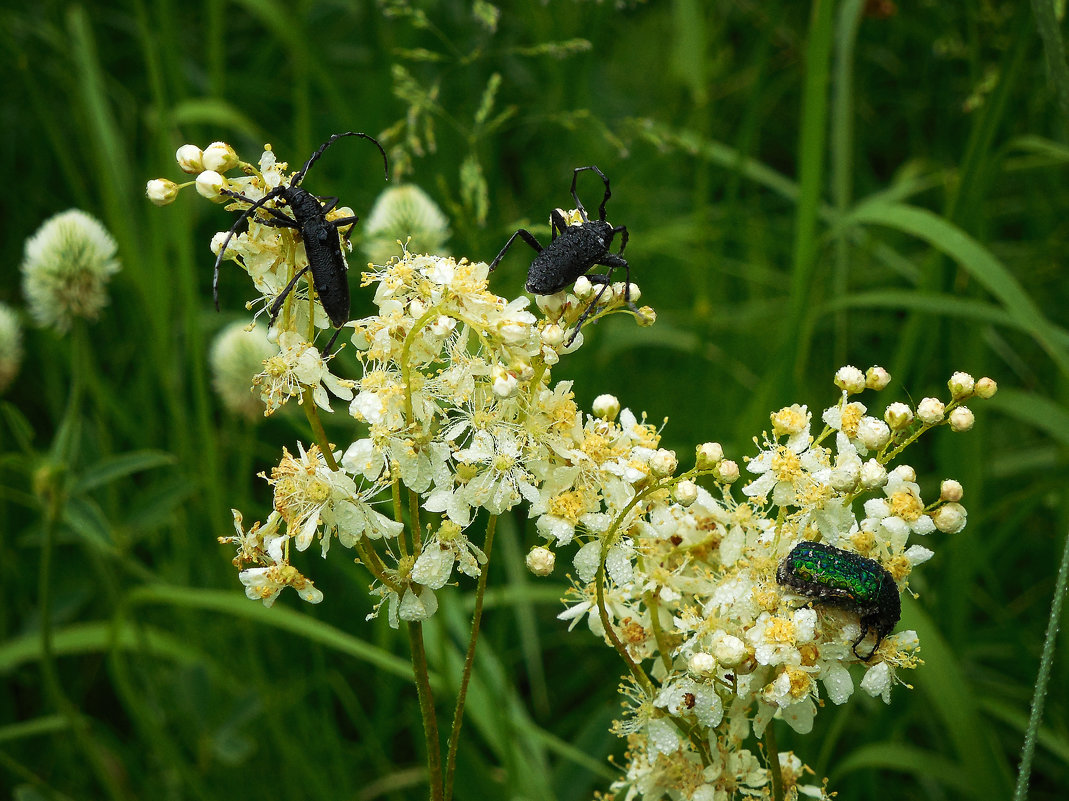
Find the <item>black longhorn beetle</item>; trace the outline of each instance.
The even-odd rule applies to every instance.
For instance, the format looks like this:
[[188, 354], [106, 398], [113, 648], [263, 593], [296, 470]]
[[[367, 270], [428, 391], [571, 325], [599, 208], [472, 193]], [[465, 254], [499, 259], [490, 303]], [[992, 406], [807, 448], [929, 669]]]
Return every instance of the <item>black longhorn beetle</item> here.
[[[309, 169], [335, 141], [343, 137], [354, 136], [369, 140], [378, 148], [383, 157], [386, 176], [388, 182], [388, 159], [379, 141], [364, 133], [352, 131], [332, 135], [291, 178], [288, 185], [280, 185], [256, 201], [235, 192], [223, 190], [224, 195], [250, 203], [227, 233], [215, 262], [212, 288], [215, 305], [218, 311], [218, 285], [221, 262], [231, 239], [241, 224], [260, 208], [271, 216], [258, 219], [264, 225], [296, 229], [305, 246], [308, 265], [297, 272], [273, 302], [270, 311], [271, 323], [277, 317], [286, 298], [306, 271], [311, 270], [313, 286], [333, 326], [337, 329], [324, 352], [329, 352], [343, 325], [348, 321], [350, 309], [350, 295], [347, 277], [347, 265], [340, 246], [339, 227], [357, 223], [357, 215], [328, 221], [326, 215], [336, 207], [339, 201], [338, 197], [317, 197], [300, 186]], [[279, 197], [292, 209], [293, 219], [265, 203]], [[345, 237], [347, 243], [352, 232], [351, 228]]]
[[[605, 205], [611, 196], [609, 179], [596, 165], [574, 168], [571, 193], [582, 219], [582, 224], [568, 225], [560, 210], [554, 209], [551, 215], [552, 242], [545, 249], [529, 231], [520, 228], [513, 234], [489, 266], [490, 271], [495, 269], [517, 237], [521, 238], [538, 253], [529, 267], [525, 290], [540, 295], [551, 295], [572, 284], [596, 265], [607, 267], [607, 273], [586, 276], [591, 282], [604, 284], [597, 295], [576, 322], [575, 329], [566, 344], [571, 344], [584, 321], [592, 312], [610, 285], [614, 270], [622, 268], [626, 271], [625, 300], [632, 311], [639, 311], [630, 300], [630, 274], [629, 265], [622, 255], [628, 241], [627, 226], [614, 227], [606, 221]], [[577, 194], [576, 184], [579, 173], [590, 170], [596, 173], [604, 182], [605, 192], [599, 208], [598, 220], [590, 220], [584, 207]], [[618, 233], [622, 234], [619, 253], [609, 252], [613, 237]]]

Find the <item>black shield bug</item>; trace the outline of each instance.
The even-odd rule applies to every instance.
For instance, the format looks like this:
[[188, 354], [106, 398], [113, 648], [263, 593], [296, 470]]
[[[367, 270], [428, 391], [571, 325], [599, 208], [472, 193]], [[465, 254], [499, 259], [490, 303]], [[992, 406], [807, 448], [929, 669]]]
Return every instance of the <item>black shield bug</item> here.
[[[605, 206], [611, 195], [609, 179], [596, 165], [575, 168], [570, 191], [583, 222], [570, 226], [559, 209], [551, 213], [551, 244], [544, 248], [528, 230], [520, 229], [513, 234], [488, 267], [492, 272], [519, 236], [538, 253], [529, 268], [526, 283], [527, 291], [541, 295], [553, 294], [569, 286], [595, 266], [608, 267], [606, 274], [586, 275], [591, 282], [603, 285], [593, 300], [580, 316], [567, 343], [571, 343], [577, 335], [583, 322], [592, 312], [611, 283], [613, 271], [623, 268], [626, 274], [625, 301], [632, 311], [639, 311], [630, 300], [630, 276], [629, 265], [622, 255], [628, 241], [627, 226], [613, 226], [607, 222]], [[602, 179], [605, 189], [597, 220], [590, 220], [584, 207], [577, 194], [576, 186], [578, 175], [585, 171], [593, 171]], [[619, 252], [612, 254], [609, 250], [616, 234], [622, 234]]]
[[[225, 195], [250, 203], [227, 233], [215, 262], [213, 280], [213, 297], [218, 310], [218, 286], [220, 265], [231, 239], [241, 224], [259, 209], [270, 216], [256, 218], [264, 225], [296, 229], [305, 246], [308, 265], [297, 272], [272, 303], [270, 310], [271, 322], [277, 317], [286, 298], [303, 274], [310, 270], [314, 288], [332, 325], [338, 329], [324, 350], [329, 351], [343, 326], [349, 319], [350, 296], [347, 278], [347, 265], [341, 248], [339, 228], [358, 222], [358, 216], [329, 220], [326, 215], [338, 205], [338, 197], [317, 197], [300, 186], [310, 168], [334, 142], [343, 137], [353, 136], [370, 140], [383, 156], [385, 174], [388, 181], [388, 159], [379, 141], [364, 133], [352, 131], [332, 135], [291, 178], [288, 185], [280, 185], [255, 201], [235, 192], [223, 190]], [[266, 203], [280, 198], [292, 211], [292, 218]], [[347, 243], [352, 228], [345, 237]]]
[[[777, 582], [821, 603], [843, 607], [859, 614], [861, 633], [851, 646], [855, 656], [866, 661], [871, 659], [883, 639], [893, 630], [901, 615], [900, 597], [896, 583], [888, 571], [876, 561], [823, 543], [801, 542], [781, 562], [777, 571]], [[856, 648], [870, 631], [876, 632], [876, 641], [868, 656], [862, 657]]]

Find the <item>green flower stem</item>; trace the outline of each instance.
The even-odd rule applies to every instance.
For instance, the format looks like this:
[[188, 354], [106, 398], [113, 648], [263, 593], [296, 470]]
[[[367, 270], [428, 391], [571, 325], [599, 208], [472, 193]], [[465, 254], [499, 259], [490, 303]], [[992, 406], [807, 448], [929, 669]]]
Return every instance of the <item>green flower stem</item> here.
[[51, 568], [59, 522], [64, 508], [66, 475], [77, 444], [76, 421], [82, 417], [82, 399], [85, 384], [83, 372], [88, 364], [85, 324], [80, 320], [75, 322], [71, 335], [71, 387], [66, 410], [54, 443], [51, 463], [40, 466], [38, 495], [43, 496], [44, 505], [43, 538], [39, 569], [38, 605], [40, 618], [41, 666], [44, 686], [58, 712], [63, 716], [77, 743], [110, 799], [117, 801], [126, 797], [105, 762], [97, 743], [89, 733], [87, 722], [65, 693], [57, 670], [52, 627], [52, 585]]
[[400, 360], [400, 365], [405, 395], [405, 404], [406, 418], [410, 427], [415, 428], [414, 409], [413, 404], [411, 382], [411, 367], [409, 357], [411, 347], [415, 337], [431, 319], [439, 314], [439, 308], [436, 304], [430, 308], [419, 318], [406, 335], [403, 342]]
[[440, 745], [438, 727], [429, 678], [428, 667], [422, 632], [422, 624], [418, 622], [408, 622], [408, 630], [414, 673], [426, 742], [429, 788], [431, 801], [444, 801]]
[[1018, 801], [1026, 801], [1031, 767], [1054, 657], [1054, 650], [1066, 589], [1069, 584], [1069, 535], [1067, 535], [1057, 578], [1051, 610], [1043, 646], [1039, 671], [1031, 705], [1030, 717], [1026, 732], [1013, 800]]
[[660, 623], [658, 612], [659, 606], [659, 600], [656, 594], [651, 591], [644, 594], [644, 603], [650, 611], [651, 626], [660, 656], [667, 673], [672, 671], [672, 663], [669, 646]]
[[333, 455], [331, 447], [319, 417], [318, 411], [313, 398], [313, 388], [305, 387], [303, 391], [300, 404], [303, 408], [312, 430], [313, 436], [322, 453], [329, 468], [334, 471], [339, 471], [339, 466]]
[[400, 596], [403, 591], [402, 585], [390, 577], [385, 566], [367, 537], [363, 536], [353, 544], [361, 562], [377, 580]]
[[595, 580], [597, 604], [599, 615], [606, 635], [620, 656], [627, 666], [629, 671], [649, 698], [653, 696], [655, 689], [650, 679], [640, 665], [633, 660], [625, 647], [618, 637], [608, 615], [604, 592], [605, 576], [605, 562], [604, 557], [600, 562]]
[[784, 797], [782, 776], [774, 730], [774, 720], [769, 720], [765, 728], [764, 739], [766, 750], [766, 755], [772, 779], [772, 801], [783, 801]]
[[[394, 520], [399, 523], [403, 523], [403, 514], [400, 487], [399, 470], [395, 464], [391, 464], [391, 489], [394, 512]], [[408, 549], [407, 540], [403, 527], [398, 536], [399, 549], [402, 557], [408, 556]]]
[[490, 515], [483, 548], [486, 558], [481, 570], [476, 591], [471, 633], [460, 682], [448, 746], [445, 779], [445, 801], [451, 801], [458, 745], [467, 693], [472, 671], [472, 666], [481, 623], [481, 619], [497, 518], [497, 515]]
[[418, 555], [421, 551], [420, 509], [419, 502], [419, 495], [415, 492], [409, 489], [409, 510], [412, 535], [413, 553]]

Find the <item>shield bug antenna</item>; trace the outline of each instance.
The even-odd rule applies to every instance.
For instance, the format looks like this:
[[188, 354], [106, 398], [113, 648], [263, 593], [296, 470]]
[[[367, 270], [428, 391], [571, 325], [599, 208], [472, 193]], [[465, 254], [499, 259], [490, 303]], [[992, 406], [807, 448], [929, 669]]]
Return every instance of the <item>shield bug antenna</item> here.
[[[227, 233], [215, 262], [212, 287], [215, 304], [218, 310], [218, 283], [221, 262], [232, 238], [242, 223], [260, 210], [268, 215], [256, 219], [269, 226], [295, 229], [305, 245], [308, 265], [297, 272], [270, 306], [271, 323], [279, 313], [286, 298], [306, 272], [310, 271], [314, 288], [333, 326], [337, 329], [324, 352], [329, 352], [342, 327], [348, 320], [350, 309], [350, 296], [347, 278], [347, 265], [340, 244], [340, 227], [355, 225], [359, 218], [352, 216], [331, 220], [326, 217], [338, 204], [338, 197], [316, 197], [301, 186], [310, 168], [334, 142], [341, 138], [352, 136], [367, 139], [377, 147], [383, 158], [385, 176], [388, 181], [388, 162], [386, 154], [380, 143], [368, 134], [352, 131], [334, 134], [313, 153], [286, 185], [281, 185], [254, 201], [238, 193], [224, 190], [225, 195], [250, 203]], [[280, 198], [292, 212], [292, 218], [266, 203]], [[347, 244], [352, 232], [351, 227], [344, 237]]]
[[[537, 254], [529, 267], [526, 283], [526, 291], [542, 295], [553, 294], [569, 286], [595, 266], [607, 267], [605, 274], [586, 275], [589, 281], [603, 285], [592, 301], [579, 317], [567, 345], [575, 339], [583, 323], [596, 307], [604, 293], [610, 286], [614, 271], [623, 268], [626, 274], [624, 299], [631, 311], [638, 311], [630, 297], [630, 267], [622, 255], [628, 241], [627, 226], [613, 226], [606, 221], [606, 205], [611, 196], [610, 179], [595, 165], [574, 168], [570, 191], [581, 218], [581, 223], [569, 225], [560, 211], [555, 209], [551, 214], [551, 244], [544, 248], [529, 231], [520, 228], [511, 236], [489, 266], [491, 272], [503, 258], [517, 237], [523, 239]], [[605, 189], [598, 211], [598, 220], [591, 220], [577, 193], [578, 174], [592, 170], [602, 179]], [[609, 251], [616, 233], [621, 235], [619, 252], [615, 253]]]

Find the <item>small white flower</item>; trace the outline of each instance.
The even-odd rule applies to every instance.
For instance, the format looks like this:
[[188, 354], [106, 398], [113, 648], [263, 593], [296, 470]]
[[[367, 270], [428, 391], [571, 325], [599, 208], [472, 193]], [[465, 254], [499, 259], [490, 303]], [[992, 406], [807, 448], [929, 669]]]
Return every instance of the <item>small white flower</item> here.
[[611, 422], [615, 420], [620, 411], [621, 407], [619, 400], [615, 396], [608, 394], [603, 394], [596, 397], [592, 406], [592, 410], [595, 417]]
[[315, 587], [311, 581], [302, 575], [290, 564], [276, 564], [265, 567], [251, 568], [239, 572], [239, 578], [245, 586], [247, 597], [253, 600], [261, 600], [265, 607], [270, 607], [284, 588], [288, 586], [294, 588], [303, 600], [315, 604], [320, 603], [323, 599], [323, 593]]
[[227, 187], [227, 179], [215, 170], [205, 170], [198, 175], [195, 181], [196, 190], [202, 196], [208, 199], [218, 201], [220, 200], [225, 201], [228, 199], [220, 193]]
[[964, 406], [956, 407], [950, 414], [949, 421], [951, 429], [956, 432], [964, 432], [969, 430], [973, 427], [975, 420], [974, 416], [970, 409]]
[[22, 264], [23, 288], [31, 314], [40, 325], [52, 327], [62, 333], [68, 330], [74, 318], [96, 319], [107, 301], [106, 286], [112, 275], [120, 270], [116, 257], [117, 243], [99, 221], [81, 210], [70, 210], [50, 217], [25, 244], [25, 256]]
[[939, 507], [931, 514], [935, 527], [943, 533], [957, 533], [964, 529], [967, 521], [967, 515], [966, 510], [962, 505], [955, 502], [950, 502]]
[[878, 391], [883, 389], [891, 382], [891, 375], [887, 370], [879, 366], [872, 366], [866, 372], [866, 387]]
[[205, 170], [220, 173], [224, 173], [236, 166], [239, 162], [239, 158], [233, 148], [225, 142], [213, 142], [202, 152], [201, 161]]
[[314, 403], [326, 411], [331, 411], [328, 392], [344, 400], [351, 400], [353, 396], [350, 382], [340, 379], [333, 375], [317, 349], [305, 340], [296, 331], [286, 330], [279, 337], [280, 353], [264, 361], [264, 368], [254, 379], [254, 384], [260, 387], [260, 395], [266, 407], [265, 415], [269, 415], [293, 397], [299, 397], [305, 387], [311, 388]]
[[176, 152], [175, 157], [179, 167], [184, 172], [188, 174], [197, 174], [203, 171], [205, 168], [203, 161], [203, 151], [197, 146], [190, 144], [183, 144]]
[[180, 188], [178, 184], [167, 179], [153, 179], [147, 182], [146, 189], [146, 196], [155, 206], [162, 206], [171, 204], [176, 198]]
[[945, 406], [940, 400], [930, 397], [926, 397], [919, 402], [917, 408], [917, 417], [926, 425], [933, 425], [939, 422], [943, 419], [945, 412]]
[[529, 551], [526, 557], [525, 562], [528, 569], [531, 573], [537, 576], [544, 577], [552, 574], [555, 567], [555, 554], [550, 550], [542, 546], [536, 546]]
[[975, 382], [973, 378], [970, 374], [963, 372], [955, 372], [948, 381], [948, 387], [954, 400], [965, 398], [973, 393], [975, 386]]
[[857, 394], [863, 391], [866, 387], [866, 376], [858, 368], [851, 366], [844, 366], [837, 371], [834, 378], [834, 382], [836, 386], [849, 394]]

